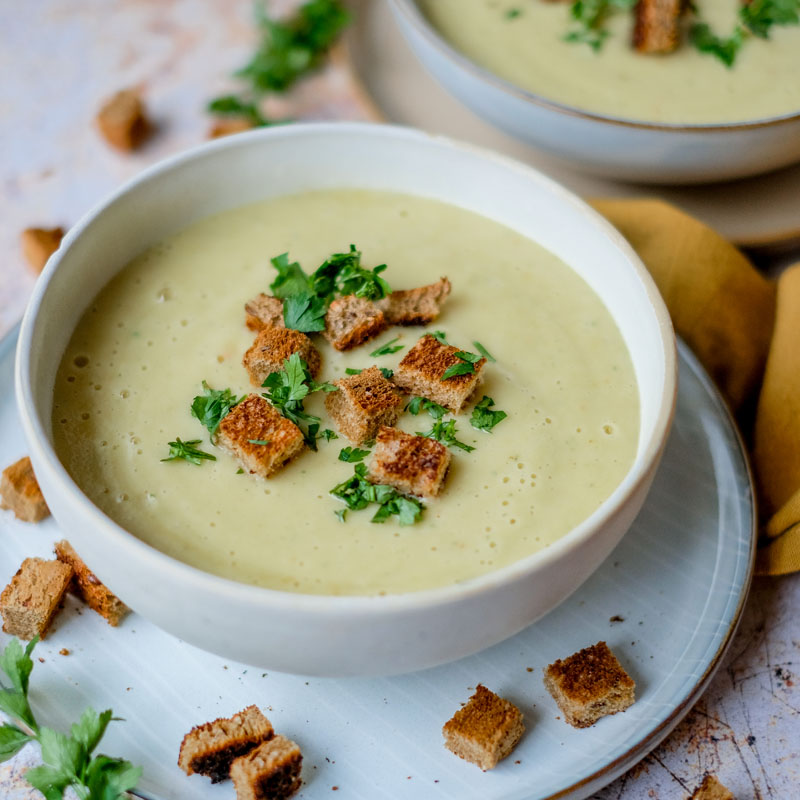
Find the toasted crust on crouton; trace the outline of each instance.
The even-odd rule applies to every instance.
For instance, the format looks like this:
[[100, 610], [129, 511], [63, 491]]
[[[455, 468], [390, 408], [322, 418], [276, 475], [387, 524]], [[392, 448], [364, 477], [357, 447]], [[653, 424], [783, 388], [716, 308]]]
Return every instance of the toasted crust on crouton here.
[[376, 444], [370, 464], [368, 477], [374, 483], [390, 485], [402, 493], [426, 497], [434, 497], [440, 493], [450, 464], [451, 455], [447, 447], [428, 437], [409, 434], [392, 427], [380, 427], [376, 439]]
[[257, 332], [267, 327], [285, 328], [283, 313], [283, 301], [279, 298], [261, 293], [245, 305], [247, 328]]
[[403, 402], [403, 396], [393, 383], [385, 378], [377, 366], [372, 366], [357, 374], [333, 382], [340, 390], [326, 394], [325, 405], [339, 432], [356, 445], [362, 444], [375, 438], [380, 427], [394, 425], [400, 413]]
[[254, 126], [252, 122], [244, 117], [227, 117], [218, 119], [213, 125], [209, 132], [208, 138], [213, 139], [251, 130]]
[[459, 412], [469, 397], [482, 380], [482, 371], [487, 359], [482, 358], [474, 364], [475, 372], [442, 380], [443, 376], [448, 368], [462, 361], [456, 354], [460, 349], [456, 347], [442, 344], [431, 335], [425, 334], [403, 358], [394, 373], [393, 380], [402, 389], [408, 393], [425, 397], [455, 412]]
[[654, 54], [663, 54], [672, 52], [677, 47], [679, 39], [679, 19], [684, 6], [684, 0], [638, 0], [635, 7], [635, 21], [633, 31], [633, 46], [639, 53]]
[[317, 377], [321, 368], [321, 358], [317, 349], [306, 335], [298, 331], [285, 328], [267, 327], [259, 332], [253, 344], [245, 353], [242, 362], [248, 372], [252, 385], [260, 387], [268, 375], [283, 369], [284, 361], [297, 352], [305, 362], [312, 377]]
[[73, 576], [72, 567], [56, 560], [46, 560], [39, 558], [27, 558], [0, 595], [0, 612], [4, 622], [2, 631], [28, 641], [36, 636], [44, 638]]
[[122, 151], [130, 151], [139, 147], [151, 132], [151, 125], [146, 115], [145, 109], [138, 92], [131, 90], [123, 90], [118, 92], [103, 104], [96, 118], [99, 129], [106, 141], [114, 147]]
[[690, 800], [735, 800], [733, 793], [729, 790], [712, 774], [706, 774], [702, 783], [694, 792], [691, 796]]
[[409, 290], [396, 290], [375, 304], [383, 312], [389, 325], [427, 325], [438, 317], [441, 305], [447, 298], [451, 290], [451, 284], [447, 278], [443, 277], [437, 283]]
[[574, 654], [563, 660], [559, 659], [546, 668], [544, 676], [545, 687], [553, 697], [568, 723], [578, 728], [589, 727], [602, 717], [623, 711], [635, 701], [635, 683], [625, 671], [605, 642], [601, 641]]
[[112, 626], [116, 627], [129, 610], [94, 574], [77, 554], [68, 541], [62, 540], [55, 544], [54, 549], [57, 559], [72, 568], [74, 572], [74, 579], [70, 589], [76, 593], [90, 608], [99, 614]]
[[58, 248], [65, 233], [64, 229], [60, 227], [53, 228], [29, 228], [24, 230], [21, 235], [21, 241], [23, 254], [28, 264], [37, 274], [42, 271], [49, 258]]
[[273, 737], [274, 731], [271, 723], [255, 705], [251, 705], [229, 718], [220, 718], [192, 728], [184, 737], [179, 751], [178, 766], [188, 775], [197, 773], [209, 777], [214, 784], [226, 779], [230, 776], [232, 762]]
[[296, 743], [281, 735], [276, 736], [234, 761], [230, 772], [236, 792], [237, 800], [285, 800], [295, 793], [301, 786], [302, 753]]
[[50, 513], [34, 474], [30, 458], [26, 456], [4, 469], [0, 478], [0, 509], [8, 509], [13, 511], [17, 519], [28, 522], [38, 522], [47, 517]]
[[[285, 418], [260, 395], [251, 394], [229, 412], [220, 422], [217, 433], [217, 444], [237, 458], [245, 470], [268, 479], [303, 450], [305, 445], [302, 432], [297, 425]], [[263, 445], [256, 442], [268, 442]]]
[[351, 349], [380, 334], [388, 325], [383, 312], [371, 301], [351, 295], [337, 298], [331, 303], [326, 314], [324, 335], [336, 350], [343, 351]]
[[476, 688], [476, 692], [465, 706], [458, 710], [442, 729], [447, 749], [466, 761], [477, 764], [484, 771], [494, 768], [498, 762], [510, 754], [524, 732], [523, 715], [516, 706], [480, 684]]

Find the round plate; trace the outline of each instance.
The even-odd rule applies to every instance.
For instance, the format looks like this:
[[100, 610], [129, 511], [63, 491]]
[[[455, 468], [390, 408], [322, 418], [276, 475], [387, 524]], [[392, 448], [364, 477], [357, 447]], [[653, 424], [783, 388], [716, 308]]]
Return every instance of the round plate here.
[[[231, 785], [213, 785], [199, 776], [186, 777], [176, 766], [179, 744], [190, 727], [257, 703], [279, 731], [298, 742], [304, 753], [302, 799], [329, 798], [333, 786], [352, 799], [455, 798], [462, 800], [528, 800], [559, 797], [586, 798], [631, 767], [669, 733], [703, 691], [730, 642], [741, 613], [752, 573], [755, 539], [753, 492], [742, 445], [724, 404], [692, 354], [681, 343], [679, 392], [674, 426], [653, 489], [633, 527], [607, 561], [570, 599], [524, 632], [484, 652], [435, 669], [393, 678], [332, 680], [266, 673], [199, 651], [132, 614], [116, 630], [69, 598], [47, 638], [37, 646], [31, 689], [41, 723], [65, 729], [87, 705], [111, 709], [126, 721], [111, 723], [102, 750], [144, 766], [141, 795], [159, 800], [231, 798]], [[604, 639], [636, 682], [637, 701], [627, 712], [600, 720], [592, 729], [576, 730], [566, 724], [542, 684], [542, 671], [546, 664]], [[525, 715], [527, 731], [513, 755], [486, 774], [444, 749], [440, 728], [481, 682], [518, 705]], [[14, 521], [10, 512], [0, 512], [0, 586], [8, 581], [26, 555], [48, 556], [60, 534], [52, 518], [34, 526]], [[14, 330], [0, 344], [0, 465], [7, 465], [26, 453], [12, 391]]]
[[351, 0], [356, 12], [356, 20], [347, 37], [351, 61], [365, 88], [390, 121], [417, 127], [479, 144], [512, 156], [541, 170], [583, 197], [658, 197], [673, 203], [712, 227], [737, 245], [771, 254], [800, 246], [800, 165], [754, 178], [729, 183], [687, 187], [655, 187], [616, 182], [575, 171], [566, 164], [499, 131], [469, 111], [442, 88], [423, 68], [414, 56], [397, 27], [387, 3]]

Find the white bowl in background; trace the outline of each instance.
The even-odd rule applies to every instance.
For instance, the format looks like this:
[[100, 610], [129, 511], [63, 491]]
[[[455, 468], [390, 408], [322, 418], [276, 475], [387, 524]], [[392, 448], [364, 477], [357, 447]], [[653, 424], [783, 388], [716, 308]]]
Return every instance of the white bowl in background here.
[[[645, 499], [664, 446], [673, 413], [676, 391], [675, 341], [668, 313], [649, 274], [621, 235], [579, 199], [535, 171], [506, 158], [409, 129], [353, 123], [328, 123], [263, 129], [211, 142], [150, 168], [87, 214], [68, 234], [37, 283], [21, 327], [16, 364], [16, 393], [35, 473], [61, 530], [100, 578], [134, 610], [180, 638], [220, 655], [273, 670], [328, 676], [393, 674], [429, 667], [481, 650], [518, 632], [564, 600], [597, 568], [626, 532]], [[490, 217], [541, 243], [584, 277], [614, 316], [630, 351], [639, 388], [641, 419], [638, 448], [633, 465], [617, 489], [591, 516], [547, 549], [473, 580], [437, 589], [378, 597], [304, 595], [265, 589], [210, 575], [167, 556], [128, 533], [93, 505], [62, 466], [52, 444], [51, 413], [56, 373], [68, 339], [94, 296], [135, 256], [172, 233], [206, 216], [259, 200], [307, 190], [345, 187], [395, 191], [435, 198]]]

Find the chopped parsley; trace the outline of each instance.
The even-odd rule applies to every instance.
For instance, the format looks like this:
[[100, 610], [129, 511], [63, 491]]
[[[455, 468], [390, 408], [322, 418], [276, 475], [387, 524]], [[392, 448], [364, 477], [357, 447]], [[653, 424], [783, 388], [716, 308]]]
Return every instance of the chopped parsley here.
[[378, 357], [393, 354], [403, 349], [404, 345], [394, 345], [395, 342], [399, 341], [400, 337], [398, 336], [388, 342], [370, 353], [370, 357]]
[[636, 0], [574, 0], [569, 11], [571, 17], [576, 22], [578, 27], [570, 31], [563, 37], [565, 41], [572, 43], [584, 43], [588, 45], [595, 51], [599, 51], [609, 34], [605, 26], [608, 17], [617, 11], [628, 11], [634, 7]]
[[247, 439], [248, 443], [256, 445], [265, 446], [269, 445], [269, 441], [268, 440], [258, 439]]
[[352, 463], [362, 461], [371, 451], [362, 449], [347, 446], [349, 447], [342, 448], [337, 459], [343, 462]]
[[486, 358], [489, 362], [496, 363], [496, 358], [490, 354], [486, 348], [478, 341], [474, 341], [473, 344], [476, 348], [482, 357]]
[[274, 296], [283, 299], [295, 294], [309, 291], [309, 278], [298, 262], [290, 262], [288, 252], [269, 259], [271, 264], [279, 274], [269, 286]]
[[288, 296], [284, 301], [283, 306], [284, 321], [287, 328], [306, 333], [323, 331], [325, 327], [325, 318], [327, 311], [327, 305], [325, 300], [312, 294], [308, 290]]
[[429, 333], [433, 338], [441, 344], [446, 346], [450, 346], [450, 343], [447, 341], [445, 332], [437, 330]]
[[460, 359], [460, 362], [452, 365], [446, 369], [441, 379], [443, 381], [456, 376], [475, 373], [475, 364], [481, 360], [482, 356], [466, 351], [457, 351], [454, 355]]
[[339, 438], [335, 431], [327, 428], [321, 432], [320, 438], [324, 438], [328, 442]]
[[244, 119], [253, 127], [261, 127], [271, 125], [270, 121], [262, 114], [256, 103], [235, 95], [225, 95], [212, 100], [206, 108], [209, 112], [218, 116], [230, 116]]
[[470, 420], [471, 427], [489, 432], [497, 424], [507, 417], [507, 413], [501, 410], [491, 410], [490, 407], [494, 405], [494, 400], [488, 396], [484, 395], [482, 399], [473, 409]]
[[196, 465], [202, 465], [203, 460], [215, 461], [216, 457], [199, 449], [195, 446], [201, 443], [201, 439], [191, 440], [185, 442], [176, 437], [176, 441], [168, 442], [169, 449], [169, 453], [168, 457], [160, 460], [164, 462], [181, 459]]
[[[382, 367], [379, 368], [384, 378], [388, 380], [392, 378], [394, 374], [394, 371], [390, 369]], [[349, 375], [357, 375], [362, 373], [363, 369], [350, 368], [346, 368], [345, 372]]]
[[335, 253], [317, 269], [312, 277], [312, 287], [317, 294], [329, 297], [336, 292], [342, 295], [353, 295], [370, 300], [379, 300], [392, 292], [390, 285], [379, 275], [388, 268], [386, 264], [379, 265], [370, 270], [361, 266], [362, 253], [351, 243], [348, 253]]
[[417, 432], [417, 435], [434, 439], [447, 446], [461, 449], [467, 452], [472, 452], [476, 448], [460, 441], [456, 437], [456, 422], [453, 418], [446, 422], [441, 419], [436, 419], [431, 430], [427, 432]]
[[230, 389], [214, 390], [203, 379], [202, 384], [204, 394], [195, 396], [191, 405], [191, 414], [201, 422], [208, 430], [212, 441], [221, 421], [230, 411], [234, 407], [243, 400], [244, 396], [237, 398]]
[[[370, 522], [382, 523], [393, 516], [397, 516], [399, 525], [406, 526], [414, 524], [421, 516], [424, 506], [418, 499], [398, 493], [393, 487], [380, 484], [373, 484], [366, 479], [367, 469], [365, 464], [359, 463], [354, 466], [354, 474], [331, 490], [330, 494], [345, 503], [349, 510], [361, 510], [374, 503], [379, 506]], [[344, 513], [336, 512], [340, 520], [344, 521]]]
[[504, 15], [506, 19], [512, 20], [522, 15], [521, 9], [517, 8], [511, 8], [506, 11]]
[[404, 410], [408, 411], [413, 415], [417, 415], [422, 411], [426, 411], [435, 419], [441, 419], [448, 411], [446, 408], [435, 402], [419, 396], [415, 396], [409, 401]]

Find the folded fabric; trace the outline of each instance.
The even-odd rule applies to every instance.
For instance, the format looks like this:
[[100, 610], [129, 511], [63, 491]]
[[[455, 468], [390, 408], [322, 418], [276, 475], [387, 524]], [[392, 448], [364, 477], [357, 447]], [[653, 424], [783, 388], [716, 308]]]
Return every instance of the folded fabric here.
[[[670, 311], [676, 331], [688, 343], [718, 385], [744, 429], [745, 439], [754, 441], [751, 449], [762, 527], [756, 571], [763, 574], [784, 574], [800, 570], [800, 264], [784, 272], [776, 284], [759, 273], [742, 253], [713, 230], [674, 207], [659, 200], [612, 200], [595, 200], [593, 205], [626, 237], [648, 267]], [[756, 406], [753, 431], [748, 411]]]

